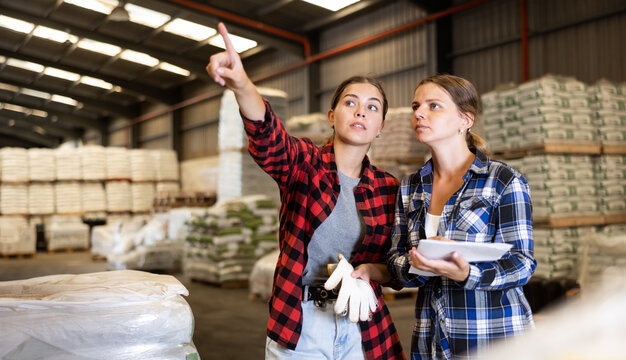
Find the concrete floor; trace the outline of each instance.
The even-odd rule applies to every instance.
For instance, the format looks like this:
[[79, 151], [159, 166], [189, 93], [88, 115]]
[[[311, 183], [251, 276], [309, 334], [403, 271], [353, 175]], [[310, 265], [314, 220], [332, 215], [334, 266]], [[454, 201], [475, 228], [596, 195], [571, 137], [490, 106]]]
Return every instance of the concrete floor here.
[[[249, 359], [260, 359], [264, 358], [265, 332], [268, 316], [268, 307], [265, 301], [251, 300], [247, 288], [221, 288], [186, 279], [180, 274], [174, 274], [187, 288], [190, 294], [186, 299], [190, 306], [195, 317], [194, 343], [202, 359], [222, 359], [226, 360]], [[33, 258], [18, 258], [0, 259], [0, 281], [15, 280], [54, 274], [71, 274], [106, 271], [106, 262], [92, 260], [90, 252], [76, 252], [74, 253], [37, 253]], [[414, 298], [401, 293], [392, 301], [387, 302], [406, 354], [410, 353], [411, 334], [414, 321]]]

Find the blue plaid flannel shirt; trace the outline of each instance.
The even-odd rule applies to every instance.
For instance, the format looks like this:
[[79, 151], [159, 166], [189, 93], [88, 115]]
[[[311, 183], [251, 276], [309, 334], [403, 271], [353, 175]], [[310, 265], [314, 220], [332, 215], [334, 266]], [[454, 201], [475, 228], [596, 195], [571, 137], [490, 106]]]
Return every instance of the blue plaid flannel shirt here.
[[464, 186], [445, 203], [438, 229], [438, 235], [457, 241], [489, 243], [508, 243], [513, 245], [512, 249], [499, 260], [493, 262], [471, 263], [469, 278], [463, 284], [444, 277], [425, 277], [409, 273], [410, 263], [409, 250], [425, 237], [425, 218], [431, 199], [433, 181], [432, 162], [428, 162], [417, 172], [404, 179], [398, 192], [392, 238], [392, 246], [388, 255], [388, 267], [395, 281], [406, 287], [420, 287], [415, 312], [417, 320], [413, 334], [412, 359], [447, 359], [469, 357], [490, 346], [494, 340], [521, 334], [526, 328], [535, 328], [530, 307], [523, 293], [522, 287], [530, 278], [536, 267], [533, 251], [532, 226], [530, 192], [528, 184], [522, 175], [503, 163], [489, 159], [480, 150], [472, 149], [477, 156], [464, 178]]

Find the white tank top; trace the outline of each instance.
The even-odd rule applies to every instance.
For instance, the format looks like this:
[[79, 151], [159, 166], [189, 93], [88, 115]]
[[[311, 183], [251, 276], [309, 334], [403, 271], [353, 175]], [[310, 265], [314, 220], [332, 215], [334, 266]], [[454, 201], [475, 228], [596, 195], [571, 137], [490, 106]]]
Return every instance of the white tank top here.
[[441, 216], [433, 215], [427, 212], [425, 222], [425, 230], [426, 238], [431, 238], [429, 237], [437, 236], [438, 228], [438, 226]]

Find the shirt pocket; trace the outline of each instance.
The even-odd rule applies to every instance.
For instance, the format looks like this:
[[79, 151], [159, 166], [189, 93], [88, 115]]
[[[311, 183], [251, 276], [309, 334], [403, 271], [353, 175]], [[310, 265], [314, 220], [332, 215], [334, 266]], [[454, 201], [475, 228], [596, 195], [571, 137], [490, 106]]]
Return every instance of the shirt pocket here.
[[493, 207], [493, 203], [491, 199], [480, 197], [469, 197], [471, 198], [462, 199], [459, 204], [459, 209], [456, 221], [456, 229], [472, 234], [478, 234], [487, 232], [489, 222]]
[[416, 233], [419, 235], [421, 226], [424, 218], [423, 213], [425, 211], [424, 206], [424, 202], [421, 200], [413, 200], [412, 206], [408, 210], [406, 217], [407, 217], [407, 229], [410, 235]]

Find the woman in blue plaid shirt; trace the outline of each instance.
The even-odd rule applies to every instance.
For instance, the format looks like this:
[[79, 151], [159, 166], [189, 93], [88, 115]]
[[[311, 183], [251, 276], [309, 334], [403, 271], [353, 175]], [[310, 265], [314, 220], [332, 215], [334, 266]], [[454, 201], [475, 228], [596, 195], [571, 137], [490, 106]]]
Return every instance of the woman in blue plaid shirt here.
[[[448, 359], [469, 358], [486, 349], [495, 341], [517, 335], [534, 326], [531, 310], [521, 288], [530, 278], [536, 267], [533, 250], [530, 192], [526, 178], [504, 163], [490, 159], [485, 154], [485, 142], [470, 131], [480, 112], [480, 100], [474, 86], [465, 79], [449, 75], [436, 75], [423, 80], [416, 89], [412, 103], [413, 112], [412, 125], [418, 141], [427, 144], [433, 157], [418, 171], [403, 180], [398, 194], [392, 236], [392, 245], [388, 257], [388, 268], [396, 281], [406, 287], [420, 287], [416, 304], [416, 321], [412, 344], [412, 359]], [[469, 263], [455, 251], [445, 260], [429, 260], [416, 250], [420, 240], [426, 238], [450, 241], [511, 244], [513, 248], [500, 259], [492, 262]], [[411, 266], [434, 276], [419, 275], [408, 272]]]

